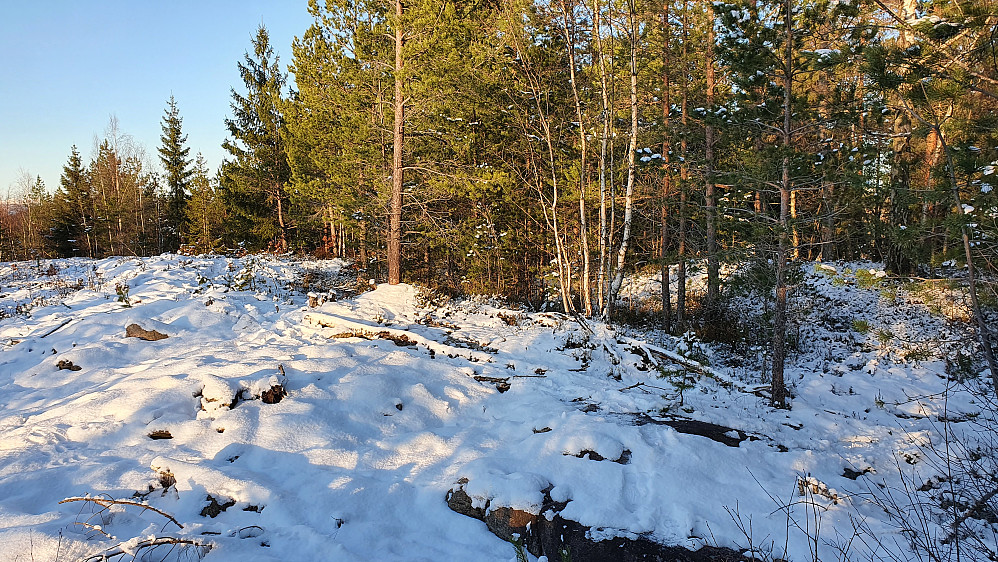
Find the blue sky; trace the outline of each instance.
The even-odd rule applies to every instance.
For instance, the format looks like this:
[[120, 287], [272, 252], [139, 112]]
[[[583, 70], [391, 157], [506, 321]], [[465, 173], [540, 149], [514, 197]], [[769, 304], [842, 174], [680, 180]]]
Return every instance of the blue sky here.
[[201, 151], [214, 171], [225, 153], [220, 146], [226, 135], [224, 119], [230, 115], [230, 87], [243, 92], [236, 65], [249, 48], [257, 27], [264, 23], [284, 69], [290, 61], [293, 36], [301, 36], [312, 21], [307, 11], [307, 0], [89, 0], [5, 1], [0, 32], [0, 199], [17, 180], [22, 170], [42, 177], [51, 192], [58, 186], [59, 176], [74, 143], [89, 162], [95, 135], [102, 135], [112, 114], [118, 118], [120, 128], [144, 147], [149, 161], [158, 167], [159, 126], [170, 94], [176, 98], [192, 155]]

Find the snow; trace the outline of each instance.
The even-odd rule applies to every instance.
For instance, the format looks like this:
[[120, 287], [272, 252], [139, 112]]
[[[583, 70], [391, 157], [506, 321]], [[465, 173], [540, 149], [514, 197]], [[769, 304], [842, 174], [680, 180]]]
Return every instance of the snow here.
[[[204, 560], [511, 560], [513, 547], [488, 532], [482, 523], [448, 510], [444, 495], [461, 480], [475, 504], [537, 510], [546, 489], [554, 501], [569, 502], [561, 515], [591, 528], [590, 537], [642, 536], [694, 548], [706, 543], [746, 549], [739, 525], [751, 518], [754, 537], [789, 545], [791, 559], [808, 558], [809, 538], [795, 529], [787, 536], [787, 516], [774, 501], [807, 492], [793, 516], [819, 505], [826, 536], [851, 533], [852, 516], [864, 517], [872, 532], [906, 543], [880, 509], [857, 496], [878, 482], [898, 485], [896, 458], [923, 458], [939, 417], [982, 413], [969, 394], [954, 392], [943, 402], [945, 356], [922, 354], [917, 362], [905, 359], [920, 343], [955, 338], [952, 318], [930, 314], [914, 293], [886, 293], [887, 275], [875, 264], [820, 264], [807, 273], [812, 321], [798, 325], [802, 348], [790, 358], [787, 379], [795, 394], [792, 411], [772, 410], [758, 393], [765, 381], [750, 359], [738, 368], [727, 352], [697, 342], [692, 334], [679, 339], [589, 321], [587, 329], [563, 315], [510, 309], [488, 299], [446, 300], [407, 285], [382, 285], [347, 299], [339, 285], [303, 287], [306, 270], [336, 280], [344, 262], [291, 261], [259, 256], [241, 258], [164, 256], [142, 259], [62, 260], [0, 265], [0, 550], [7, 558], [74, 559], [115, 547], [138, 550], [152, 536], [194, 539], [212, 546]], [[670, 415], [723, 425], [728, 439], [756, 436], [733, 447], [659, 423]], [[711, 361], [692, 387], [680, 393], [663, 373], [692, 356]], [[118, 505], [104, 511], [84, 502], [58, 503], [85, 495], [142, 502], [176, 518], [182, 529], [149, 510]], [[632, 281], [624, 292], [636, 301], [659, 290], [653, 275]], [[131, 322], [169, 335], [158, 342], [123, 337]], [[258, 397], [277, 384], [287, 389], [287, 397], [268, 405]], [[230, 506], [215, 517], [201, 516], [210, 498]], [[923, 480], [930, 477], [928, 462], [909, 467]], [[871, 472], [855, 481], [843, 476], [845, 469]], [[852, 320], [868, 321], [867, 333], [850, 330]], [[115, 286], [127, 286], [128, 303], [119, 299]], [[171, 439], [150, 439], [152, 431], [168, 431]], [[79, 370], [58, 369], [58, 361], [71, 361]]]

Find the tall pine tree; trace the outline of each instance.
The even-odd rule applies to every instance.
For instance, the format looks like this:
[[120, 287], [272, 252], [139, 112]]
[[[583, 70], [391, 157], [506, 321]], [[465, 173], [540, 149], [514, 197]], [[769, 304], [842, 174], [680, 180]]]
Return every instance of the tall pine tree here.
[[170, 229], [166, 242], [167, 249], [176, 250], [179, 245], [179, 234], [183, 230], [185, 218], [185, 206], [189, 197], [188, 188], [193, 171], [190, 167], [191, 163], [189, 156], [190, 148], [186, 146], [187, 136], [182, 133], [182, 121], [175, 98], [171, 95], [161, 124], [162, 132], [160, 139], [162, 143], [158, 150], [164, 168], [167, 185], [167, 215]]

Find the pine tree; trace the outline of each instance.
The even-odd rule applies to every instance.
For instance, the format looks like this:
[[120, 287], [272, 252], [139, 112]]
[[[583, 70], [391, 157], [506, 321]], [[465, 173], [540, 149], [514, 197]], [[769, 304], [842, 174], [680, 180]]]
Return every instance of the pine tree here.
[[[316, 222], [320, 222], [327, 243], [345, 247], [343, 227], [348, 225], [354, 253], [363, 269], [367, 269], [367, 236], [370, 223], [377, 219], [380, 195], [389, 176], [386, 131], [391, 126], [379, 98], [389, 77], [383, 67], [372, 62], [383, 56], [377, 19], [354, 21], [348, 13], [321, 10], [316, 4], [311, 9], [316, 21], [293, 46], [294, 58], [290, 70], [295, 74], [298, 90], [286, 106], [285, 144], [292, 173], [292, 186], [289, 194], [295, 204], [311, 208]], [[349, 35], [339, 33], [340, 28], [351, 30]], [[334, 231], [335, 224], [340, 224], [340, 231]]]
[[231, 137], [224, 142], [223, 146], [233, 158], [224, 168], [226, 179], [223, 192], [242, 219], [241, 234], [252, 239], [253, 244], [262, 245], [272, 241], [281, 252], [288, 249], [288, 233], [291, 227], [288, 215], [286, 187], [290, 176], [287, 154], [281, 132], [285, 128], [282, 107], [286, 75], [280, 71], [279, 57], [275, 56], [265, 27], [260, 26], [252, 43], [253, 53], [246, 53], [238, 67], [246, 89], [245, 97], [233, 89], [231, 107], [234, 117], [225, 121]]
[[161, 124], [162, 134], [160, 138], [161, 144], [158, 150], [165, 172], [167, 187], [167, 216], [172, 232], [166, 242], [167, 250], [176, 250], [179, 244], [179, 234], [184, 228], [185, 213], [184, 208], [189, 197], [188, 190], [190, 179], [194, 172], [190, 168], [191, 162], [189, 158], [190, 148], [186, 146], [187, 136], [182, 133], [182, 120], [175, 98], [171, 94]]
[[25, 238], [28, 252], [30, 257], [37, 259], [48, 256], [52, 226], [52, 195], [48, 193], [44, 182], [40, 176], [36, 176], [36, 180], [32, 183], [25, 200], [27, 215]]
[[217, 249], [221, 228], [224, 218], [224, 209], [210, 178], [206, 162], [200, 152], [196, 157], [190, 184], [191, 194], [185, 209], [186, 216], [184, 237], [186, 244], [191, 245], [196, 253], [206, 253]]
[[[755, 178], [744, 181], [758, 182], [760, 191], [771, 190], [779, 193], [779, 207], [772, 213], [761, 204], [758, 210], [763, 228], [770, 231], [755, 243], [763, 263], [771, 264], [766, 292], [775, 296], [772, 330], [772, 404], [777, 407], [787, 407], [788, 392], [783, 378], [787, 347], [786, 343], [788, 296], [793, 287], [794, 262], [801, 257], [803, 219], [798, 195], [804, 186], [819, 184], [821, 173], [810, 150], [813, 140], [809, 135], [823, 134], [816, 106], [807, 100], [807, 94], [832, 63], [840, 59], [850, 46], [857, 44], [854, 34], [861, 32], [862, 26], [846, 27], [839, 18], [855, 18], [855, 8], [841, 3], [830, 4], [827, 0], [784, 0], [775, 4], [764, 4], [749, 0], [738, 0], [732, 3], [715, 5], [722, 27], [720, 51], [732, 70], [731, 78], [741, 94], [735, 117], [761, 148], [754, 154]], [[820, 28], [853, 30], [836, 38], [841, 44], [821, 35]]]
[[55, 196], [55, 212], [53, 242], [58, 255], [66, 257], [79, 256], [94, 257], [93, 244], [93, 204], [89, 182], [77, 147], [74, 144], [67, 162], [64, 166], [60, 181], [60, 185]]

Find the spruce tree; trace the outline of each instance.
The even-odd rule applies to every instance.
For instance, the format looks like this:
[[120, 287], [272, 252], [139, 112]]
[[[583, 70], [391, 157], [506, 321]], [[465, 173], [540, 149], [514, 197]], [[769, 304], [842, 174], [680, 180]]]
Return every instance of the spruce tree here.
[[186, 214], [185, 241], [198, 253], [206, 253], [215, 250], [219, 239], [220, 230], [224, 216], [224, 209], [210, 178], [206, 162], [200, 152], [196, 159], [190, 184], [191, 196], [185, 209]]
[[290, 171], [282, 134], [285, 127], [282, 109], [286, 75], [280, 70], [279, 59], [274, 53], [269, 41], [269, 32], [261, 25], [252, 43], [253, 53], [246, 53], [238, 68], [246, 89], [246, 95], [241, 95], [233, 88], [231, 107], [234, 117], [225, 121], [231, 138], [224, 141], [223, 146], [233, 158], [223, 168], [226, 178], [223, 185], [225, 197], [241, 218], [241, 235], [256, 245], [274, 243], [281, 252], [288, 248], [288, 232], [292, 225], [289, 220], [286, 189], [290, 176]]
[[182, 133], [182, 121], [175, 98], [171, 95], [161, 124], [162, 134], [160, 138], [162, 144], [158, 150], [164, 168], [167, 185], [167, 214], [169, 226], [172, 230], [166, 241], [167, 250], [176, 250], [179, 245], [179, 234], [182, 230], [185, 217], [184, 208], [189, 197], [187, 190], [193, 170], [190, 169], [191, 161], [189, 157], [190, 148], [186, 146], [187, 136]]
[[66, 257], [80, 256], [93, 257], [93, 203], [89, 181], [78, 149], [74, 144], [60, 179], [60, 185], [55, 195], [55, 213], [52, 237], [52, 242], [58, 255]]

